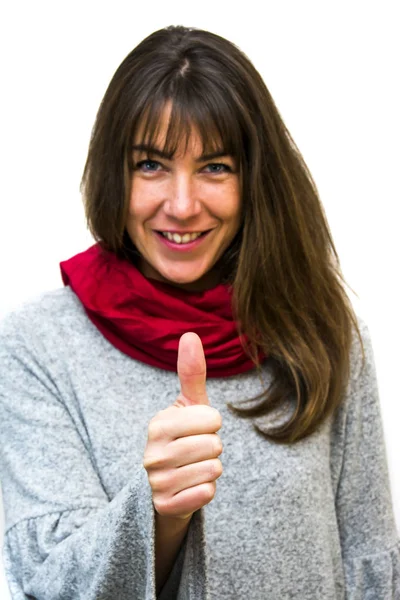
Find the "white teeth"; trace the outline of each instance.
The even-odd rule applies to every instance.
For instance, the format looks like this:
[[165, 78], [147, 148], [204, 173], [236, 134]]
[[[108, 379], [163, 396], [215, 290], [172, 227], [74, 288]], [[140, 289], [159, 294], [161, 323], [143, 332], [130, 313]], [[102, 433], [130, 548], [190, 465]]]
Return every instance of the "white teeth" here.
[[172, 234], [169, 232], [162, 232], [162, 235], [171, 241], [173, 241], [178, 244], [187, 243], [194, 240], [200, 236], [202, 232], [194, 233], [190, 233], [184, 234], [182, 237], [181, 235], [176, 233]]

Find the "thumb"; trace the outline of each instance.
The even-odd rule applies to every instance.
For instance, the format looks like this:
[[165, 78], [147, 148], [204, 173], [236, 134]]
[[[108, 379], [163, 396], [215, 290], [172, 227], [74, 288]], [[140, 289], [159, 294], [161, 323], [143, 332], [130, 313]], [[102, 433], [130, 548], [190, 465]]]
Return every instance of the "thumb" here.
[[186, 406], [197, 404], [202, 404], [209, 405], [206, 389], [206, 364], [205, 357], [201, 340], [199, 336], [193, 332], [187, 332], [181, 336], [179, 341], [177, 365], [177, 370], [181, 388], [181, 392], [175, 404]]

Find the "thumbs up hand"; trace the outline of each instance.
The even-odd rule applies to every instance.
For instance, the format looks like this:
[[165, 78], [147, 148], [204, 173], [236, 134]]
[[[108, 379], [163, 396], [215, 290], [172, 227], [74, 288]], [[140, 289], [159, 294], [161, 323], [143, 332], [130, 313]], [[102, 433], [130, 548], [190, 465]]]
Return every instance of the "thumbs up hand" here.
[[180, 337], [177, 368], [181, 391], [173, 405], [161, 411], [150, 421], [148, 429], [148, 438], [143, 461], [152, 490], [154, 507], [159, 515], [186, 519], [213, 499], [216, 489], [216, 480], [222, 473], [222, 465], [218, 457], [222, 451], [222, 444], [216, 432], [220, 429], [222, 422], [220, 413], [210, 406], [206, 390], [206, 364], [201, 340], [194, 332], [188, 332]]

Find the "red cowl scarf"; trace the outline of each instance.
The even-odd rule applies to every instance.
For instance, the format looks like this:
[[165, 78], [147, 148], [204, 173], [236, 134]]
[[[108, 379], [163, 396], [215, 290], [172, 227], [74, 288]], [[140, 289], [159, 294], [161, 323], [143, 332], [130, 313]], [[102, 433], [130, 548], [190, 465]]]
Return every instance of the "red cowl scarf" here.
[[[220, 284], [213, 288], [202, 292], [189, 292], [160, 281], [146, 278], [132, 263], [102, 249], [98, 243], [60, 264], [64, 285], [69, 285], [82, 303], [89, 318], [108, 341], [125, 354], [146, 364], [170, 371], [177, 371], [177, 359], [179, 338], [186, 332], [195, 332], [201, 338], [207, 365], [207, 377], [223, 377], [238, 374], [253, 369], [254, 365], [244, 352], [238, 336], [231, 310], [231, 286]], [[265, 357], [264, 353], [259, 353], [260, 361]]]

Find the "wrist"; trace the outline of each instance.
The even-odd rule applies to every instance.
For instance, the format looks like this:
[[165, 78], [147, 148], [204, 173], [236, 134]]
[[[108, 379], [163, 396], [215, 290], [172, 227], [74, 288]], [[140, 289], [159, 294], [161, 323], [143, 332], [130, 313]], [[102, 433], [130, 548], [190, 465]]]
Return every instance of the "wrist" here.
[[188, 515], [180, 516], [161, 515], [155, 510], [156, 527], [158, 531], [162, 530], [166, 534], [169, 536], [179, 535], [183, 530], [187, 529], [188, 526], [192, 517], [192, 513]]

